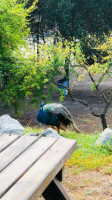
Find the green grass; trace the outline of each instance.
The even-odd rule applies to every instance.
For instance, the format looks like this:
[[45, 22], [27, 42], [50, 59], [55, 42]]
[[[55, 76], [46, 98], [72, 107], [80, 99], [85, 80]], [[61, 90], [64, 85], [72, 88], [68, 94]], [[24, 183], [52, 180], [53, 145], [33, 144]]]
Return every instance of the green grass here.
[[63, 133], [63, 136], [68, 138], [77, 140], [77, 149], [73, 154], [69, 160], [68, 159], [67, 165], [74, 167], [76, 170], [75, 172], [81, 171], [86, 169], [90, 170], [97, 169], [101, 169], [106, 166], [109, 166], [112, 162], [112, 155], [111, 151], [107, 148], [105, 147], [97, 146], [95, 145], [95, 141], [96, 141], [99, 135], [100, 134], [79, 134], [68, 131], [65, 133]]
[[39, 133], [44, 129], [38, 129], [38, 127], [33, 127], [35, 128], [29, 127], [25, 127], [24, 134], [31, 133]]
[[[108, 148], [95, 145], [95, 141], [96, 141], [99, 135], [100, 134], [78, 134], [74, 132], [70, 131], [65, 132], [61, 131], [61, 135], [66, 138], [73, 139], [77, 140], [77, 149], [73, 154], [66, 164], [68, 166], [73, 167], [74, 171], [74, 173], [76, 173], [86, 169], [90, 170], [97, 169], [102, 169], [105, 167], [106, 167], [106, 171], [104, 172], [108, 173], [108, 169], [110, 174], [111, 172], [112, 174], [112, 165], [110, 168], [110, 166], [112, 162], [112, 152]], [[32, 132], [38, 133], [42, 131], [35, 128], [34, 129], [30, 128], [26, 127], [28, 128], [25, 128], [25, 133]], [[109, 165], [109, 168], [108, 167]]]

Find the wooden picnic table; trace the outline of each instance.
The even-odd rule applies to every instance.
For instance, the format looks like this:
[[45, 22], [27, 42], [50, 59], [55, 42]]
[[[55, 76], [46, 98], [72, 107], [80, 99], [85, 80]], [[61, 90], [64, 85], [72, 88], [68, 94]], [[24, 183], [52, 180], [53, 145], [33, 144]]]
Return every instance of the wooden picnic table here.
[[26, 135], [22, 136], [3, 134], [5, 135], [0, 135], [0, 200], [29, 200], [33, 199], [33, 195], [37, 194], [37, 198], [42, 194], [44, 198], [50, 200], [50, 199], [55, 200], [69, 200], [70, 198], [60, 182], [62, 178], [62, 170], [65, 163], [71, 155], [76, 149], [77, 143], [75, 140], [66, 139], [61, 137], [59, 138], [48, 137], [32, 136], [28, 136]]

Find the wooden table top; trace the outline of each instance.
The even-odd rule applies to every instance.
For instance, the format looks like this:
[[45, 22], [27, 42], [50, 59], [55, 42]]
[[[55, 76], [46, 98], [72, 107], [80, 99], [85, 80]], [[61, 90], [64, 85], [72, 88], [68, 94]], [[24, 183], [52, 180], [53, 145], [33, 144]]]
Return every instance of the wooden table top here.
[[61, 170], [65, 163], [71, 155], [76, 149], [77, 143], [75, 140], [66, 139], [61, 137], [60, 138], [46, 137], [29, 136], [25, 135], [20, 137], [16, 135], [11, 135], [5, 134], [0, 136], [0, 199], [5, 200], [28, 200], [36, 192], [39, 196], [46, 188], [49, 184], [55, 177], [60, 170]]

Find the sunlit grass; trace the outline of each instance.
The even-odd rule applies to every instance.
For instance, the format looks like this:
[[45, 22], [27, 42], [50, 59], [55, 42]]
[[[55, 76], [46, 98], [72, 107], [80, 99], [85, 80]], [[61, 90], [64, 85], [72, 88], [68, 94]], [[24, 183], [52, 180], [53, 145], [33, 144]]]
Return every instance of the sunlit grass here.
[[[112, 173], [112, 169], [110, 166], [112, 162], [112, 153], [108, 148], [95, 145], [95, 141], [96, 141], [99, 135], [100, 134], [78, 134], [74, 132], [70, 131], [65, 132], [61, 131], [61, 135], [66, 138], [77, 140], [77, 149], [73, 154], [69, 160], [67, 161], [66, 165], [72, 167], [73, 170], [74, 168], [74, 173], [76, 173], [86, 169], [91, 170], [95, 169], [100, 170], [98, 169], [102, 170], [106, 173]], [[44, 129], [38, 129], [38, 127], [33, 128], [33, 129], [30, 127], [26, 127], [25, 130], [25, 134], [28, 133], [39, 133]], [[104, 169], [104, 167], [106, 167], [106, 172]]]
[[40, 133], [40, 132], [44, 130], [42, 129], [38, 129], [38, 127], [33, 127], [35, 128], [29, 127], [25, 127], [24, 132], [24, 134], [31, 133]]
[[73, 132], [67, 131], [66, 133], [62, 133], [63, 136], [68, 138], [77, 140], [77, 149], [73, 154], [66, 164], [66, 165], [74, 167], [76, 170], [76, 172], [81, 171], [86, 169], [90, 170], [97, 169], [101, 169], [105, 166], [107, 166], [112, 163], [112, 155], [111, 151], [107, 148], [105, 147], [97, 146], [95, 145], [95, 141], [96, 141], [99, 135], [100, 134], [78, 134]]

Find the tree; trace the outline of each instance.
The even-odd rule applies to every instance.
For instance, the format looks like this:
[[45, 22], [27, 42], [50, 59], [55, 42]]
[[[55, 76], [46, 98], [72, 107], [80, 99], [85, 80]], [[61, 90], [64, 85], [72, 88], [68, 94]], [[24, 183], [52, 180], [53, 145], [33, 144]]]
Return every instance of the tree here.
[[[101, 90], [100, 85], [104, 78], [107, 78], [111, 76], [112, 74], [112, 35], [109, 37], [105, 37], [105, 43], [104, 41], [101, 45], [97, 39], [96, 38], [96, 43], [97, 45], [94, 44], [94, 49], [93, 46], [92, 45], [92, 50], [94, 50], [93, 52], [96, 52], [93, 54], [92, 52], [91, 56], [91, 59], [87, 57], [83, 54], [83, 50], [81, 44], [81, 42], [77, 42], [75, 50], [75, 65], [72, 66], [73, 71], [77, 74], [78, 80], [82, 80], [86, 74], [88, 74], [92, 82], [91, 89], [93, 93], [96, 89], [100, 95], [103, 100], [104, 100], [105, 104], [102, 112], [100, 113], [95, 112], [93, 108], [86, 102], [82, 100], [75, 98], [73, 98], [70, 89], [68, 89], [69, 93], [74, 101], [77, 101], [88, 107], [88, 108], [93, 116], [98, 117], [102, 120], [101, 121], [103, 129], [107, 128], [106, 115], [109, 108], [112, 102], [112, 89], [110, 88], [109, 88], [107, 93], [106, 94]], [[78, 74], [77, 69], [77, 68], [80, 69]], [[88, 42], [88, 46], [89, 45], [93, 44]], [[77, 67], [76, 68], [76, 63], [78, 63]], [[92, 60], [91, 65], [90, 62]], [[97, 51], [97, 55], [96, 53]], [[89, 63], [88, 61], [89, 59]]]
[[30, 8], [26, 11], [24, 3], [17, 3], [17, 1], [6, 0], [4, 1], [0, 1], [0, 46], [1, 44], [0, 53], [0, 101], [11, 107], [13, 107], [15, 114], [18, 114], [21, 106], [25, 106], [25, 100], [27, 97], [26, 108], [29, 102], [29, 101], [34, 105], [40, 104], [41, 100], [45, 100], [48, 96], [46, 93], [46, 87], [49, 94], [49, 98], [52, 94], [53, 90], [53, 83], [51, 80], [53, 76], [59, 74], [61, 70], [61, 67], [59, 70], [58, 66], [62, 66], [64, 62], [64, 56], [63, 48], [61, 43], [57, 46], [48, 44], [47, 46], [39, 46], [40, 54], [38, 58], [34, 50], [30, 50], [27, 41], [28, 36], [30, 32], [28, 26], [27, 15], [28, 17]]
[[22, 103], [22, 101], [29, 97], [29, 95], [33, 95], [31, 101], [34, 102], [36, 98], [37, 99], [39, 95], [43, 97], [44, 80], [44, 76], [45, 75], [41, 74], [41, 69], [38, 67], [37, 69], [37, 62], [35, 53], [31, 50], [29, 48], [27, 41], [28, 36], [30, 32], [29, 31], [27, 17], [29, 13], [33, 8], [36, 2], [28, 9], [27, 10], [23, 7], [25, 7], [25, 3], [17, 3], [17, 0], [6, 0], [2, 1], [0, 0], [0, 101], [2, 101], [9, 106], [13, 107], [15, 111], [16, 115]]
[[6, 0], [2, 1], [0, 0], [0, 93], [1, 101], [3, 100], [9, 104], [10, 104], [14, 103], [13, 95], [11, 94], [15, 94], [13, 92], [14, 88], [12, 88], [12, 92], [10, 91], [11, 89], [9, 86], [11, 83], [16, 84], [14, 83], [16, 76], [17, 72], [19, 63], [19, 57], [22, 57], [19, 52], [20, 50], [26, 43], [24, 39], [26, 37], [28, 37], [29, 30], [26, 27], [28, 23], [27, 24], [26, 18], [27, 14], [24, 10], [24, 5], [22, 4], [17, 4], [17, 1]]
[[[31, 29], [33, 33], [37, 33], [37, 29], [32, 27], [38, 26], [39, 25], [40, 27], [40, 36], [44, 34], [49, 30], [50, 30], [55, 34], [59, 32], [61, 36], [67, 39], [73, 39], [73, 37], [80, 39], [84, 37], [89, 34], [90, 35], [96, 35], [101, 38], [104, 34], [108, 34], [112, 28], [112, 24], [111, 20], [112, 16], [112, 1], [110, 0], [105, 1], [103, 0], [89, 0], [91, 1], [85, 0], [86, 1], [81, 0], [77, 1], [73, 0], [56, 0], [58, 1], [50, 0], [39, 0], [37, 4], [37, 8], [31, 13], [31, 25], [32, 29]], [[35, 24], [34, 20], [34, 16], [37, 14], [41, 15], [41, 20], [40, 24], [36, 24]], [[32, 1], [28, 1], [27, 6], [28, 7], [31, 3], [33, 0]]]
[[[84, 53], [86, 57], [89, 57], [88, 61], [89, 63], [87, 64], [92, 64], [89, 62], [94, 62], [92, 58], [92, 54], [99, 54], [96, 49], [92, 49], [92, 45], [91, 48], [87, 45], [89, 37], [90, 35], [93, 39], [93, 44], [94, 42], [94, 37], [100, 38], [101, 42], [104, 38], [104, 34], [109, 35], [112, 28], [112, 21], [111, 23], [112, 14], [111, 10], [112, 6], [112, 1], [110, 0], [106, 1], [102, 0], [99, 1], [95, 0], [89, 0], [91, 1], [85, 0], [86, 1], [81, 0], [77, 1], [73, 0], [56, 0], [58, 1], [50, 0], [39, 0], [37, 4], [37, 8], [32, 12], [30, 18], [30, 22], [32, 34], [36, 34], [38, 39], [37, 39], [39, 44], [39, 37], [41, 37], [45, 43], [45, 34], [49, 31], [54, 37], [54, 42], [58, 41], [57, 37], [62, 37], [64, 42], [64, 39], [71, 41], [75, 38], [80, 40], [83, 49], [83, 53]], [[65, 65], [66, 71], [66, 76], [68, 79], [69, 73], [69, 58], [67, 58], [66, 61]], [[40, 14], [38, 15], [41, 16], [41, 22], [39, 22], [35, 23], [34, 19], [36, 14]], [[32, 1], [28, 1], [27, 6], [28, 7], [33, 0]]]

